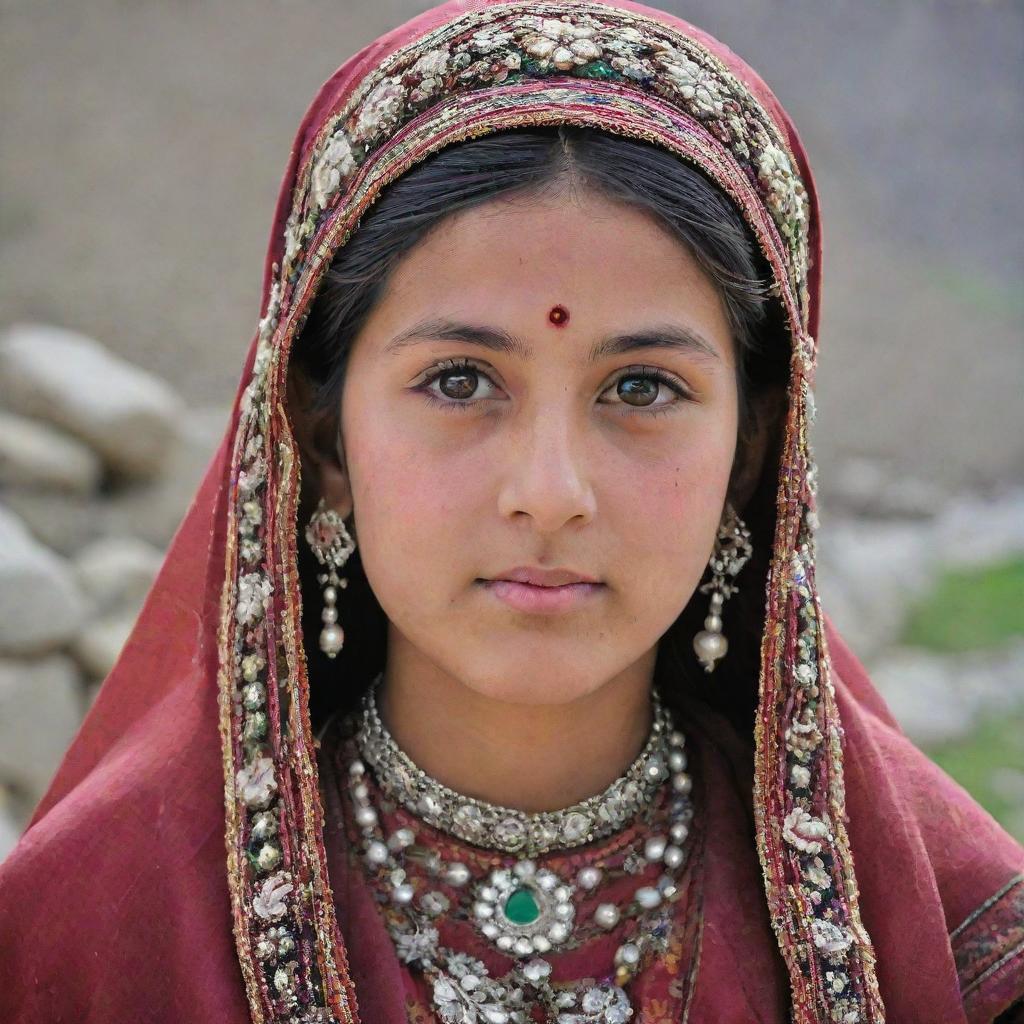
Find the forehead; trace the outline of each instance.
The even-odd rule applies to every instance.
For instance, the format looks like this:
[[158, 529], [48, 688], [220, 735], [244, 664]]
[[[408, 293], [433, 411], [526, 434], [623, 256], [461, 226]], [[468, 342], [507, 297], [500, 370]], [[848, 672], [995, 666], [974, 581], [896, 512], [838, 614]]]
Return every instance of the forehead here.
[[[587, 193], [495, 200], [446, 219], [399, 261], [371, 318], [383, 345], [422, 322], [468, 318], [502, 327], [515, 333], [590, 337], [612, 328], [625, 330], [670, 323], [691, 327], [715, 348], [728, 347], [730, 332], [718, 290], [683, 244], [651, 214], [632, 206]], [[547, 315], [556, 304], [569, 310], [570, 323], [556, 329]]]

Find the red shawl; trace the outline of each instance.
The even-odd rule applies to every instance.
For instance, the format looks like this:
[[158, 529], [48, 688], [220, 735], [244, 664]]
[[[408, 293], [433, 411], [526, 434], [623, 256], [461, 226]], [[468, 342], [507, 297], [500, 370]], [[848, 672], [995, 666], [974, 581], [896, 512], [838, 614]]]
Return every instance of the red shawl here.
[[[821, 220], [810, 166], [791, 121], [758, 75], [723, 45], [680, 19], [634, 3], [453, 1], [423, 14], [365, 47], [327, 80], [302, 121], [282, 186], [266, 262], [261, 323], [249, 351], [229, 426], [126, 644], [22, 840], [0, 868], [0, 1018], [12, 1022], [312, 1022], [380, 1020], [387, 1001], [386, 972], [372, 973], [372, 929], [360, 929], [330, 869], [312, 723], [296, 551], [299, 458], [285, 407], [288, 352], [330, 259], [386, 183], [442, 146], [512, 126], [573, 123], [647, 139], [694, 163], [731, 196], [749, 224], [773, 274], [791, 340], [791, 376], [778, 465], [769, 466], [777, 495], [753, 736], [741, 738], [710, 713], [705, 723], [707, 767], [723, 793], [710, 841], [722, 850], [705, 877], [702, 952], [689, 1019], [696, 1021], [988, 1022], [1024, 995], [1024, 851], [987, 813], [908, 741], [820, 606], [814, 572], [815, 490], [809, 441], [821, 293]], [[508, 63], [518, 39], [562, 16], [593, 29], [601, 57], [564, 71], [544, 60]], [[276, 817], [282, 865], [264, 872], [247, 855], [254, 815], [265, 809]], [[238, 698], [244, 657], [266, 685], [266, 707], [246, 710]], [[270, 924], [295, 936], [295, 950], [262, 960], [255, 947]]]

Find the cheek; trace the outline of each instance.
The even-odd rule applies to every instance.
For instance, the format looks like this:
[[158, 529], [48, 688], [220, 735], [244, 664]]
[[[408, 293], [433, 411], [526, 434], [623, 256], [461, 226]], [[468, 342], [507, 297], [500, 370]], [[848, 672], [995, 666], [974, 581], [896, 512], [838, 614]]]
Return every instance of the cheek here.
[[[700, 442], [681, 444], [670, 459], [617, 467], [622, 473], [628, 468], [629, 487], [607, 485], [605, 495], [615, 495], [616, 534], [623, 548], [618, 571], [628, 573], [630, 598], [644, 606], [644, 612], [659, 619], [665, 629], [691, 597], [704, 572], [713, 548], [726, 497], [734, 452], [734, 436], [725, 432], [702, 435]], [[642, 578], [646, 585], [635, 586]]]
[[424, 594], [439, 593], [439, 586], [450, 579], [453, 565], [463, 565], [470, 571], [475, 563], [466, 551], [455, 557], [451, 554], [474, 544], [468, 530], [481, 519], [473, 511], [481, 506], [474, 494], [485, 486], [486, 476], [472, 465], [472, 459], [465, 453], [437, 451], [401, 430], [401, 425], [378, 418], [365, 418], [352, 432], [346, 450], [363, 565], [368, 579], [386, 612], [422, 607]]

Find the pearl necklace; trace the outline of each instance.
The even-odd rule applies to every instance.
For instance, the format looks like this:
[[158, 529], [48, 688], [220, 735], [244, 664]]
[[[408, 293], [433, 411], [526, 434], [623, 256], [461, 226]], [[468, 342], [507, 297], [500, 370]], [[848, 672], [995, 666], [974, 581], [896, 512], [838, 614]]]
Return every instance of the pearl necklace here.
[[[683, 734], [671, 728], [671, 720], [657, 699], [655, 719], [666, 738], [665, 764], [672, 773], [671, 790], [663, 790], [669, 771], [661, 772], [658, 789], [643, 809], [649, 820], [659, 794], [670, 804], [668, 836], [652, 833], [614, 863], [587, 865], [570, 880], [524, 856], [475, 878], [466, 863], [442, 861], [439, 854], [419, 845], [414, 828], [400, 828], [385, 837], [377, 809], [372, 805], [365, 756], [370, 736], [382, 735], [367, 727], [368, 709], [374, 708], [371, 690], [359, 722], [350, 723], [350, 735], [354, 732], [346, 783], [355, 821], [362, 833], [362, 861], [390, 907], [385, 919], [400, 960], [421, 971], [432, 983], [434, 1004], [441, 1019], [452, 1024], [529, 1024], [531, 1003], [542, 1004], [548, 1019], [559, 1024], [625, 1024], [634, 1011], [623, 988], [656, 954], [665, 950], [672, 925], [672, 903], [680, 896], [676, 882], [689, 856], [688, 835], [693, 813]], [[554, 987], [550, 980], [551, 966], [543, 954], [580, 945], [588, 932], [610, 931], [622, 921], [632, 926], [616, 951], [609, 975], [595, 984]], [[515, 966], [499, 979], [492, 978], [482, 961], [441, 945], [435, 920], [450, 911], [454, 917], [469, 920], [499, 951], [515, 959]], [[601, 883], [642, 872], [656, 862], [667, 868], [654, 885], [639, 886], [627, 901], [598, 903], [589, 922], [579, 923], [576, 901], [596, 897]], [[420, 810], [400, 801], [407, 811], [426, 820]], [[386, 799], [389, 795], [376, 771], [373, 777]]]
[[506, 853], [524, 852], [533, 857], [552, 850], [575, 847], [612, 834], [641, 812], [670, 773], [679, 777], [673, 782], [678, 792], [688, 793], [689, 780], [684, 771], [685, 757], [672, 749], [682, 746], [681, 733], [672, 734], [671, 721], [656, 692], [652, 692], [653, 722], [645, 747], [625, 772], [601, 793], [560, 811], [529, 813], [496, 805], [457, 793], [425, 773], [401, 750], [379, 716], [375, 694], [383, 676], [380, 672], [366, 692], [362, 702], [362, 722], [356, 737], [362, 759], [371, 766], [385, 795], [428, 823], [471, 844]]

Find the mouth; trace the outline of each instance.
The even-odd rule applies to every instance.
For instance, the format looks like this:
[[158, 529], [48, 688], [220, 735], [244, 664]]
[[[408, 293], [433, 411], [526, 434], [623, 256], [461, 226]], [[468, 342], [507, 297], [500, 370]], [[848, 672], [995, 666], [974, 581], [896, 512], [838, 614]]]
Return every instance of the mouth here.
[[551, 586], [538, 585], [503, 579], [493, 580], [480, 578], [476, 581], [498, 600], [518, 611], [543, 614], [557, 614], [577, 609], [600, 594], [606, 587], [601, 583], [577, 582]]

